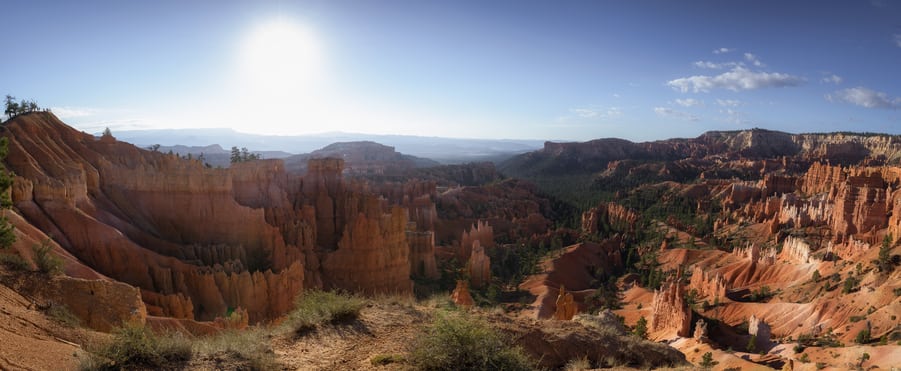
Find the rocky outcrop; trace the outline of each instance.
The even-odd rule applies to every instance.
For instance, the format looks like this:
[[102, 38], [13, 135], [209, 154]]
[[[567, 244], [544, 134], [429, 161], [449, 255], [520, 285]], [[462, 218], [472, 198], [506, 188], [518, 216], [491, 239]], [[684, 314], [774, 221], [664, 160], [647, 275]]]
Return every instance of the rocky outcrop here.
[[434, 232], [429, 231], [423, 232], [408, 229], [405, 233], [410, 249], [410, 254], [409, 258], [411, 276], [419, 278], [436, 279], [440, 276], [438, 270], [435, 255], [435, 245]]
[[135, 323], [142, 324], [146, 320], [147, 312], [138, 289], [124, 283], [105, 280], [89, 280], [67, 277], [61, 277], [50, 281], [53, 292], [53, 300], [58, 304], [64, 305], [88, 327], [99, 331], [109, 331], [126, 323]]
[[471, 286], [475, 288], [482, 288], [487, 286], [490, 282], [491, 277], [490, 264], [490, 257], [486, 256], [485, 248], [481, 246], [480, 240], [474, 240], [472, 247], [472, 251], [467, 266], [468, 272], [470, 279]]
[[651, 314], [651, 318], [649, 322], [649, 329], [651, 334], [654, 338], [661, 339], [675, 336], [682, 337], [686, 337], [690, 336], [691, 316], [691, 310], [685, 301], [685, 291], [683, 286], [679, 282], [669, 281], [663, 285], [660, 289], [656, 290], [652, 303]]
[[693, 271], [690, 281], [689, 288], [697, 291], [699, 298], [709, 298], [711, 302], [725, 300], [727, 288], [725, 279], [721, 272], [717, 272], [705, 270], [701, 266], [696, 265]]
[[467, 281], [463, 280], [457, 280], [456, 286], [451, 295], [451, 299], [455, 305], [466, 308], [470, 308], [474, 303], [468, 289], [468, 285]]
[[581, 225], [582, 233], [592, 235], [596, 235], [600, 231], [615, 231], [625, 233], [629, 233], [634, 232], [636, 223], [640, 217], [635, 212], [613, 202], [601, 204], [587, 211], [582, 214]]
[[752, 314], [748, 321], [748, 330], [749, 334], [755, 337], [757, 349], [763, 349], [770, 344], [771, 330], [770, 326], [761, 319], [753, 315]]
[[[20, 116], [4, 125], [3, 135], [10, 140], [10, 152], [5, 163], [17, 175], [12, 194], [16, 210], [32, 225], [48, 235], [80, 262], [105, 276], [137, 287], [149, 313], [182, 319], [210, 321], [240, 307], [246, 310], [250, 324], [285, 314], [303, 287], [325, 287], [374, 292], [410, 292], [411, 250], [406, 237], [407, 209], [391, 206], [361, 184], [342, 181], [343, 162], [339, 159], [312, 160], [304, 177], [287, 175], [281, 160], [264, 160], [235, 164], [227, 169], [209, 169], [198, 161], [141, 149], [112, 139], [100, 140], [65, 125], [48, 112]], [[426, 210], [417, 217], [427, 223], [436, 214], [428, 198], [409, 204]], [[424, 261], [429, 249], [426, 243], [417, 252]]]
[[559, 289], [557, 298], [555, 302], [555, 307], [554, 318], [557, 320], [571, 320], [577, 312], [577, 308], [572, 293], [566, 292], [565, 288], [562, 284]]
[[[327, 288], [334, 288], [367, 293], [382, 293], [387, 292], [407, 294], [412, 292], [412, 282], [410, 276], [409, 247], [406, 240], [405, 227], [407, 223], [406, 212], [399, 207], [394, 207], [390, 214], [382, 214], [378, 208], [367, 208], [367, 212], [360, 212], [348, 224], [338, 244], [338, 249], [325, 255], [322, 260], [323, 279]], [[369, 203], [377, 204], [377, 200], [371, 199]]]
[[552, 318], [556, 310], [556, 299], [559, 293], [558, 288], [564, 286], [573, 294], [576, 307], [585, 310], [584, 299], [597, 288], [591, 286], [591, 282], [598, 279], [606, 279], [606, 276], [598, 276], [598, 272], [614, 272], [622, 268], [622, 255], [623, 241], [618, 238], [609, 238], [598, 243], [586, 242], [567, 247], [560, 256], [549, 258], [541, 263], [541, 273], [529, 277], [518, 287], [536, 297], [532, 305], [535, 309], [535, 318], [542, 319]]
[[469, 231], [464, 231], [461, 236], [460, 241], [460, 247], [458, 251], [458, 259], [461, 261], [467, 261], [472, 254], [474, 246], [477, 242], [484, 248], [494, 246], [494, 232], [492, 226], [488, 225], [487, 221], [479, 221], [471, 227]]
[[811, 258], [811, 247], [807, 242], [800, 238], [788, 236], [783, 243], [782, 251], [779, 256], [781, 260], [793, 263], [798, 263], [805, 264], [820, 261]]
[[699, 342], [705, 343], [709, 343], [711, 341], [708, 337], [708, 328], [707, 324], [703, 319], [699, 319], [695, 325], [695, 329], [693, 334], [693, 338]]

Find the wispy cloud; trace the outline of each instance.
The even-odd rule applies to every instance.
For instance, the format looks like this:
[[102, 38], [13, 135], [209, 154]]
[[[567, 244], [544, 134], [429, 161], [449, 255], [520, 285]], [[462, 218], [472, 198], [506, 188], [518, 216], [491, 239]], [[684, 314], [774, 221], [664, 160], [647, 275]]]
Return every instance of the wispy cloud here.
[[901, 108], [901, 98], [897, 97], [891, 97], [886, 93], [877, 91], [864, 87], [857, 87], [840, 90], [826, 95], [826, 99], [833, 102], [841, 102], [848, 103], [867, 108], [896, 109]]
[[725, 48], [726, 47], [723, 47], [716, 49], [711, 53], [716, 54], [722, 54], [729, 53], [735, 51], [735, 49]]
[[759, 57], [754, 54], [750, 53], [744, 53], [744, 56], [747, 61], [755, 66], [759, 67], [763, 67], [765, 66], [759, 59]]
[[740, 105], [741, 101], [737, 100], [723, 99], [716, 99], [717, 106], [718, 105], [724, 107], [736, 107]]
[[695, 122], [701, 120], [698, 116], [690, 113], [674, 110], [670, 108], [664, 107], [654, 107], [653, 110], [659, 117], [669, 118]]
[[901, 47], [901, 34], [894, 34], [894, 40], [895, 44], [899, 47]]
[[726, 108], [718, 111], [725, 116], [721, 118], [721, 120], [728, 123], [739, 126], [746, 126], [751, 124], [750, 120], [746, 119], [746, 114], [743, 112], [737, 111], [730, 108]]
[[718, 69], [729, 68], [734, 67], [739, 65], [739, 63], [733, 62], [724, 62], [720, 63], [708, 61], [697, 61], [692, 64], [698, 68], [709, 69]]
[[797, 86], [803, 84], [805, 80], [803, 78], [783, 73], [773, 73], [758, 71], [753, 71], [743, 67], [735, 67], [729, 71], [716, 76], [698, 75], [671, 80], [666, 84], [674, 89], [684, 93], [687, 92], [708, 92], [713, 89], [726, 89], [734, 91], [751, 90], [774, 87], [784, 87]]
[[618, 118], [623, 115], [621, 108], [617, 107], [583, 107], [581, 108], [576, 108], [570, 109], [571, 113], [579, 117], [587, 119], [601, 119]]
[[842, 83], [843, 82], [843, 78], [837, 75], [833, 74], [830, 75], [825, 77], [821, 79], [821, 82], [826, 83], [830, 83], [835, 84], [837, 85]]
[[691, 98], [686, 98], [688, 99], [677, 99], [676, 98], [675, 103], [681, 106], [686, 107], [698, 106], [703, 105], [703, 101]]
[[98, 114], [101, 110], [95, 108], [79, 107], [70, 107], [67, 106], [63, 107], [51, 107], [51, 111], [58, 117], [61, 119], [76, 118], [92, 116]]

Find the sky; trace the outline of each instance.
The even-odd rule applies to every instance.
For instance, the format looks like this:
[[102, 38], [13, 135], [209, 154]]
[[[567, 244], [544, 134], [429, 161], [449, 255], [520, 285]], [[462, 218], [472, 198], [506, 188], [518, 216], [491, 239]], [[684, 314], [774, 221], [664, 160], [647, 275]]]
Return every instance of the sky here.
[[793, 132], [867, 131], [901, 134], [901, 0], [794, 1], [738, 0], [680, 1], [420, 1], [200, 1], [79, 1], [3, 0], [2, 23], [7, 38], [0, 53], [0, 93], [38, 101], [70, 125], [88, 132], [165, 128], [229, 128], [248, 133], [290, 135], [329, 132], [420, 135], [465, 138], [582, 140], [617, 137], [638, 141], [697, 136], [706, 131], [760, 128]]

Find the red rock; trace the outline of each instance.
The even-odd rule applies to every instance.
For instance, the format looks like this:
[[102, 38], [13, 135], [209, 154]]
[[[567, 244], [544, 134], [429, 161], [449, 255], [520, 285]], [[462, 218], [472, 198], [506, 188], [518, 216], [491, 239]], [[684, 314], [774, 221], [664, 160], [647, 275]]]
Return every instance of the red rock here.
[[567, 293], [564, 286], [562, 284], [559, 289], [557, 298], [555, 302], [555, 307], [554, 318], [558, 320], [571, 320], [578, 310], [572, 293]]
[[494, 235], [493, 228], [484, 221], [479, 221], [473, 225], [469, 231], [463, 231], [460, 241], [460, 248], [458, 252], [458, 259], [461, 261], [467, 261], [472, 254], [474, 244], [478, 241], [482, 247], [494, 247]]
[[483, 248], [479, 240], [473, 241], [472, 250], [467, 266], [470, 279], [471, 287], [480, 288], [487, 286], [490, 282], [491, 277], [490, 270], [490, 258], [486, 255], [484, 246]]
[[709, 298], [711, 303], [715, 301], [723, 302], [726, 298], [727, 287], [725, 279], [722, 273], [705, 270], [700, 265], [696, 265], [691, 276], [689, 287], [697, 291], [700, 298]]
[[469, 292], [468, 287], [467, 281], [463, 280], [458, 280], [455, 288], [452, 293], [451, 298], [454, 303], [458, 306], [466, 308], [470, 308], [474, 303], [474, 302]]
[[691, 310], [684, 299], [685, 292], [683, 287], [680, 283], [671, 281], [666, 283], [658, 290], [656, 290], [652, 305], [652, 310], [651, 318], [649, 322], [649, 329], [653, 338], [661, 339], [675, 336], [682, 337], [689, 337], [690, 331]]
[[635, 212], [613, 202], [609, 202], [597, 206], [583, 213], [581, 223], [582, 232], [593, 235], [598, 233], [605, 225], [617, 231], [628, 232], [634, 231], [636, 223], [640, 217]]

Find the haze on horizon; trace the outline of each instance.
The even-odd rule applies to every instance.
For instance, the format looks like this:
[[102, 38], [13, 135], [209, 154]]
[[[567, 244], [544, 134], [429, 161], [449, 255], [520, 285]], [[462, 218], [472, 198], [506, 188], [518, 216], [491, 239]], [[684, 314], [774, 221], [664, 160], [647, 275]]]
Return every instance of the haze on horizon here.
[[84, 131], [172, 128], [229, 128], [248, 133], [293, 135], [333, 131], [470, 138], [548, 139], [581, 141], [603, 137], [619, 137], [637, 141], [696, 136], [707, 130], [733, 130], [755, 127], [792, 132], [854, 131], [901, 134], [901, 2], [889, 0], [855, 1], [570, 1], [566, 2], [478, 1], [174, 1], [130, 2], [89, 0], [78, 2], [11, 0], [3, 5], [8, 41], [0, 59], [0, 93], [38, 101], [68, 123]]

